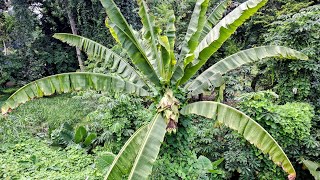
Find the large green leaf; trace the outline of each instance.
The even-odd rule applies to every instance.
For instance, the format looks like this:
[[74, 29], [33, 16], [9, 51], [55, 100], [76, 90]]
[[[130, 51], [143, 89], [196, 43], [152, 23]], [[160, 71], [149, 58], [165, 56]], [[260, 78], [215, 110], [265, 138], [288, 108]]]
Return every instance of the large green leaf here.
[[163, 79], [164, 79], [166, 83], [170, 81], [171, 71], [171, 60], [172, 60], [170, 44], [169, 40], [167, 36], [159, 36], [159, 43], [160, 47], [161, 57], [164, 67], [164, 74]]
[[76, 142], [77, 144], [84, 141], [87, 136], [87, 131], [83, 126], [79, 126], [76, 130], [74, 137], [75, 144]]
[[169, 44], [170, 48], [170, 51], [168, 52], [170, 55], [170, 61], [166, 62], [163, 60], [164, 62], [164, 66], [166, 74], [166, 81], [170, 81], [171, 78], [173, 73], [173, 68], [176, 63], [176, 60], [174, 50], [175, 42], [176, 38], [175, 31], [176, 33], [175, 22], [175, 16], [173, 12], [172, 11], [171, 17], [170, 15], [169, 20], [165, 31], [165, 35], [168, 39]]
[[227, 8], [229, 3], [232, 1], [230, 0], [224, 0], [218, 5], [217, 5], [208, 17], [202, 32], [201, 33], [200, 40], [202, 40], [210, 31], [219, 21], [222, 18], [223, 14]]
[[159, 86], [160, 85], [160, 81], [154, 68], [148, 58], [143, 48], [139, 42], [135, 34], [134, 35], [134, 30], [130, 27], [118, 8], [117, 7], [113, 0], [100, 0], [102, 4], [106, 11], [109, 20], [106, 21], [107, 26], [115, 38], [121, 45], [133, 62], [140, 70], [145, 75], [149, 78], [150, 81]]
[[114, 159], [112, 163], [109, 167], [109, 171], [107, 173], [105, 177], [105, 179], [111, 179], [109, 180], [116, 179], [123, 179], [123, 178], [128, 176], [132, 167], [136, 157], [139, 151], [144, 138], [148, 131], [148, 126], [146, 125], [137, 130], [127, 141]]
[[102, 174], [106, 174], [106, 173], [109, 169], [110, 165], [113, 163], [115, 156], [113, 153], [109, 152], [105, 152], [104, 154], [98, 156], [95, 161], [95, 166], [98, 172], [100, 172]]
[[286, 155], [282, 149], [278, 144], [266, 130], [251, 118], [236, 109], [221, 103], [207, 101], [203, 101], [190, 104], [184, 107], [180, 112], [185, 115], [190, 114], [194, 114], [203, 116], [207, 118], [214, 119], [232, 129], [237, 131], [241, 135], [252, 144], [253, 144], [258, 148], [264, 153], [269, 155], [273, 162], [278, 165], [282, 167], [284, 171], [288, 173], [291, 177], [295, 177], [296, 173], [291, 163]]
[[210, 67], [202, 73], [191, 82], [184, 87], [193, 95], [202, 93], [209, 88], [213, 87], [217, 87], [221, 85], [221, 78], [217, 78], [231, 70], [235, 69], [245, 64], [246, 64], [258, 61], [264, 58], [273, 57], [285, 58], [292, 59], [299, 59], [306, 60], [309, 58], [305, 55], [295, 50], [286, 47], [280, 46], [264, 46], [260, 47], [257, 47], [241, 51], [230, 56], [218, 62]]
[[195, 50], [199, 43], [199, 39], [205, 23], [206, 19], [205, 15], [207, 10], [209, 0], [197, 0], [195, 7], [193, 11], [183, 43], [182, 42], [181, 52], [179, 56], [179, 60], [176, 66], [175, 65], [175, 70], [173, 75], [172, 82], [173, 83], [177, 82], [183, 76], [183, 72], [186, 65], [191, 62], [194, 58], [193, 54]]
[[127, 141], [118, 154], [110, 167], [105, 179], [122, 179], [124, 178], [137, 180], [136, 179], [142, 180], [146, 179], [152, 171], [152, 166], [156, 159], [160, 149], [161, 143], [163, 142], [164, 136], [166, 132], [166, 124], [163, 118], [160, 114], [157, 114], [151, 123], [147, 126], [141, 128]]
[[149, 61], [153, 61], [155, 60], [156, 62], [151, 64], [155, 64], [154, 67], [154, 69], [156, 69], [158, 74], [162, 77], [164, 77], [164, 70], [163, 63], [160, 58], [157, 47], [158, 42], [157, 41], [157, 35], [159, 34], [158, 31], [159, 31], [154, 22], [154, 20], [153, 16], [149, 15], [148, 12], [149, 10], [145, 1], [143, 0], [137, 0], [137, 2], [139, 6], [139, 15], [143, 24], [144, 38], [148, 40], [149, 44], [150, 45], [152, 50], [150, 51], [151, 55], [151, 58], [149, 58]]
[[309, 160], [305, 160], [303, 159], [302, 161], [303, 163], [308, 169], [312, 175], [315, 179], [316, 180], [320, 180], [320, 163], [314, 162]]
[[65, 33], [56, 33], [53, 37], [67, 43], [72, 46], [75, 46], [87, 53], [89, 55], [100, 60], [104, 61], [105, 66], [106, 65], [112, 65], [108, 67], [111, 67], [110, 71], [118, 74], [123, 78], [127, 79], [132, 82], [140, 86], [146, 86], [146, 84], [142, 77], [139, 74], [127, 61], [127, 60], [121, 57], [117, 54], [111, 50], [100, 44], [87, 38], [81, 36]]
[[240, 26], [249, 18], [255, 13], [257, 12], [259, 8], [266, 4], [267, 0], [248, 0], [236, 8], [221, 20], [204, 38], [197, 47], [194, 53], [194, 61], [186, 67], [184, 75], [179, 83], [182, 84], [186, 82], [204, 65], [211, 55], [219, 49], [222, 45], [236, 30]]
[[212, 162], [206, 157], [201, 155], [201, 157], [200, 155], [197, 161], [197, 164], [202, 172], [203, 170], [204, 172], [205, 173], [209, 172], [210, 169], [212, 169]]
[[152, 171], [152, 167], [157, 158], [162, 143], [166, 132], [166, 126], [167, 126], [164, 119], [161, 114], [157, 114], [154, 119], [149, 126], [149, 129], [142, 143], [139, 151], [137, 155], [128, 179], [132, 179], [137, 180], [146, 179], [150, 175]]
[[124, 80], [120, 78], [109, 75], [93, 73], [87, 73], [84, 72], [80, 73], [68, 73], [55, 75], [43, 78], [36, 81], [30, 83], [24, 86], [11, 95], [3, 105], [1, 109], [3, 114], [17, 107], [21, 104], [33, 99], [45, 96], [49, 96], [58, 93], [58, 94], [71, 92], [81, 90], [91, 89], [99, 91], [115, 91], [122, 92], [139, 95], [140, 96], [150, 96], [149, 92], [131, 82]]
[[92, 143], [97, 137], [96, 133], [92, 133], [88, 134], [88, 135], [84, 141], [83, 144], [84, 146], [88, 146], [92, 144]]

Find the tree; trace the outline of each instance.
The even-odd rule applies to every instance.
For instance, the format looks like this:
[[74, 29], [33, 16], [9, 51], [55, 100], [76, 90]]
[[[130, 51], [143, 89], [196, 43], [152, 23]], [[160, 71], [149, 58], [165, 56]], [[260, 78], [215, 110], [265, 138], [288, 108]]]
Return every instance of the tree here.
[[110, 166], [106, 178], [111, 179], [120, 179], [124, 177], [131, 179], [146, 179], [152, 171], [152, 166], [156, 159], [166, 133], [176, 133], [178, 120], [181, 114], [186, 115], [195, 114], [216, 120], [220, 123], [237, 131], [247, 140], [269, 156], [273, 161], [289, 174], [289, 179], [294, 179], [296, 175], [294, 168], [284, 152], [271, 135], [252, 119], [241, 112], [227, 105], [218, 102], [202, 101], [188, 104], [187, 100], [182, 102], [177, 99], [177, 94], [196, 95], [213, 88], [218, 87], [223, 84], [223, 74], [244, 64], [255, 62], [268, 57], [278, 57], [307, 60], [307, 56], [295, 50], [281, 46], [267, 46], [257, 47], [241, 51], [223, 59], [210, 67], [195, 78], [191, 79], [208, 60], [236, 30], [244, 21], [252, 16], [261, 7], [266, 4], [267, 0], [249, 0], [243, 3], [223, 17], [224, 12], [229, 4], [229, 0], [222, 1], [207, 18], [205, 14], [210, 0], [198, 0], [193, 11], [185, 38], [181, 45], [180, 53], [174, 53], [175, 37], [175, 18], [173, 14], [169, 19], [166, 29], [162, 31], [154, 24], [154, 17], [148, 14], [148, 8], [146, 2], [142, 0], [137, 0], [143, 28], [139, 31], [134, 30], [128, 23], [112, 0], [100, 0], [108, 16], [106, 24], [115, 40], [121, 45], [126, 54], [131, 60], [124, 58], [102, 45], [87, 38], [71, 34], [55, 34], [54, 37], [79, 48], [98, 61], [103, 61], [106, 68], [110, 69], [110, 74], [82, 73], [74, 73], [60, 74], [44, 78], [31, 83], [23, 87], [11, 96], [4, 104], [1, 112], [5, 114], [25, 102], [35, 98], [79, 90], [92, 89], [99, 91], [116, 91], [150, 97], [158, 104], [153, 120], [146, 126], [141, 127], [124, 145]]
[[[78, 35], [78, 32], [75, 19], [74, 16], [74, 12], [73, 14], [72, 8], [68, 8], [71, 6], [69, 4], [68, 6], [68, 1], [66, 0], [62, 0], [61, 3], [62, 3], [62, 7], [64, 7], [63, 10], [65, 7], [67, 15], [70, 25], [72, 32], [72, 34], [77, 35]], [[76, 53], [79, 65], [81, 71], [84, 71], [84, 66], [83, 61], [81, 57], [81, 52], [79, 48], [77, 46], [76, 49]]]
[[5, 56], [9, 54], [9, 49], [8, 45], [11, 39], [9, 35], [13, 30], [13, 28], [15, 21], [13, 17], [14, 16], [9, 15], [9, 13], [5, 12], [4, 13], [0, 13], [0, 20], [1, 18], [0, 27], [0, 40], [3, 46], [3, 52]]

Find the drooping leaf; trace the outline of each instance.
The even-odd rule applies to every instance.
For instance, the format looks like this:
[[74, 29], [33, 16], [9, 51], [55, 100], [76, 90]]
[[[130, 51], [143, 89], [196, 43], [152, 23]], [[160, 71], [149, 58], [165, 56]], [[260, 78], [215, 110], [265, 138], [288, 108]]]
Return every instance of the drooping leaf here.
[[320, 180], [320, 163], [314, 162], [309, 160], [305, 160], [303, 159], [302, 161], [303, 163], [308, 169], [312, 175], [315, 179], [316, 180]]
[[202, 101], [186, 105], [180, 112], [185, 115], [190, 114], [194, 114], [206, 117], [207, 118], [214, 119], [228, 127], [236, 131], [252, 144], [253, 144], [264, 153], [269, 155], [272, 161], [276, 164], [282, 167], [284, 171], [288, 173], [291, 177], [295, 177], [296, 173], [291, 163], [286, 155], [282, 149], [279, 145], [265, 129], [252, 119], [243, 113], [231, 107], [221, 103], [206, 101]]
[[87, 136], [87, 131], [83, 126], [79, 126], [76, 130], [74, 137], [74, 139], [75, 143], [79, 144], [79, 143], [84, 141]]
[[132, 168], [129, 176], [128, 179], [147, 179], [149, 175], [150, 175], [152, 171], [152, 167], [157, 158], [162, 143], [166, 132], [166, 124], [164, 119], [161, 114], [157, 114], [154, 119], [149, 126], [148, 132], [147, 133], [142, 143]]
[[194, 52], [194, 61], [186, 67], [184, 75], [181, 80], [179, 84], [182, 84], [188, 81], [207, 61], [211, 55], [219, 49], [222, 45], [236, 30], [240, 26], [249, 18], [259, 10], [262, 6], [266, 4], [267, 0], [248, 0], [240, 5], [227, 15], [213, 28], [211, 30], [204, 38], [199, 44]]
[[109, 152], [106, 153], [97, 157], [97, 159], [95, 161], [95, 165], [97, 169], [100, 173], [104, 174], [108, 171], [110, 166], [114, 160], [115, 156], [113, 153]]
[[220, 4], [216, 6], [208, 17], [207, 17], [205, 25], [202, 31], [200, 36], [200, 40], [204, 40], [203, 39], [210, 31], [219, 21], [222, 18], [223, 14], [227, 8], [229, 3], [232, 1], [230, 0], [225, 0], [220, 3]]
[[192, 88], [188, 88], [193, 84], [194, 81], [191, 82], [186, 85], [185, 88], [186, 89], [189, 91], [189, 94], [194, 96], [205, 92], [206, 91], [210, 91], [215, 88], [218, 87], [219, 87], [225, 83], [225, 82], [222, 76], [218, 71], [217, 73], [213, 74], [213, 75], [206, 79], [201, 79], [205, 82], [197, 85], [200, 85], [198, 86], [192, 86]]
[[130, 65], [127, 61], [127, 60], [121, 57], [117, 54], [111, 50], [100, 44], [87, 38], [80, 36], [72, 34], [64, 33], [56, 33], [53, 37], [67, 43], [72, 46], [75, 46], [87, 53], [89, 55], [93, 57], [103, 61], [105, 65], [110, 64], [111, 69], [111, 72], [117, 73], [118, 74], [123, 78], [127, 79], [132, 82], [140, 86], [146, 86], [146, 84], [144, 80], [135, 69], [135, 68]]
[[246, 64], [258, 61], [264, 58], [272, 57], [276, 57], [292, 59], [299, 59], [306, 60], [309, 58], [305, 55], [295, 50], [286, 47], [280, 46], [263, 46], [257, 47], [241, 51], [230, 56], [218, 62], [210, 67], [202, 73], [191, 82], [184, 87], [193, 95], [203, 93], [207, 89], [211, 87], [218, 87], [222, 79], [217, 78], [231, 70], [235, 69], [245, 64]]
[[132, 167], [136, 157], [139, 151], [139, 149], [148, 131], [148, 125], [147, 125], [138, 129], [127, 141], [121, 149], [110, 166], [109, 170], [106, 175], [104, 179], [121, 179], [128, 176]]
[[148, 79], [156, 85], [160, 86], [160, 81], [157, 75], [156, 71], [147, 57], [145, 52], [134, 33], [134, 30], [130, 27], [113, 0], [101, 0], [101, 2], [106, 11], [109, 20], [105, 21], [107, 26], [111, 31], [115, 38], [116, 34], [116, 40], [120, 43], [122, 47], [127, 53], [131, 60]]
[[158, 113], [150, 124], [141, 128], [127, 141], [118, 154], [110, 167], [105, 179], [121, 179], [126, 177], [128, 179], [147, 179], [152, 170], [152, 166], [156, 159], [160, 149], [161, 144], [163, 140], [166, 130], [166, 125], [161, 115]]
[[81, 90], [91, 89], [99, 91], [111, 91], [122, 92], [131, 94], [135, 94], [139, 96], [150, 96], [149, 92], [144, 89], [143, 88], [123, 79], [109, 75], [93, 73], [88, 73], [84, 72], [78, 73], [68, 73], [55, 75], [43, 78], [36, 81], [30, 83], [24, 86], [18, 90], [6, 100], [1, 109], [3, 114], [4, 114], [13, 109], [26, 102], [35, 98], [52, 95], [56, 93], [60, 94], [65, 93]]
[[209, 0], [197, 0], [197, 1], [190, 20], [185, 38], [182, 44], [180, 56], [179, 54], [179, 60], [176, 65], [172, 79], [173, 84], [178, 81], [183, 75], [184, 70], [185, 66], [191, 62], [193, 60], [194, 56], [193, 54], [195, 50], [199, 43], [199, 39], [205, 23], [206, 19], [205, 15], [207, 10]]

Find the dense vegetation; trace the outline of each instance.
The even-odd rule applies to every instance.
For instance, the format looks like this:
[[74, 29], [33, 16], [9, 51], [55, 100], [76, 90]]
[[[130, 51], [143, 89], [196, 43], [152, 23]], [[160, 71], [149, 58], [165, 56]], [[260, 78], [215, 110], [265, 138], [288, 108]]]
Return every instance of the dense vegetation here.
[[[317, 175], [316, 162], [320, 162], [320, 96], [319, 31], [320, 6], [317, 1], [291, 0], [270, 1], [254, 16], [244, 24], [200, 70], [199, 74], [217, 61], [240, 50], [263, 45], [284, 45], [298, 50], [309, 56], [309, 61], [284, 61], [280, 58], [269, 61], [263, 61], [234, 70], [224, 76], [225, 84], [208, 92], [192, 97], [190, 101], [207, 100], [219, 100], [241, 110], [263, 126], [281, 146], [293, 164], [299, 179], [311, 179]], [[0, 178], [17, 179], [21, 178], [42, 179], [102, 179], [107, 171], [107, 167], [130, 136], [138, 129], [152, 120], [152, 115], [158, 107], [150, 99], [116, 93], [81, 91], [76, 93], [35, 100], [21, 106], [8, 115], [0, 117]], [[0, 55], [0, 106], [14, 90], [11, 86], [18, 87], [38, 78], [63, 72], [75, 71], [79, 66], [75, 49], [51, 37], [55, 32], [72, 32], [69, 13], [74, 19], [79, 34], [101, 43], [122, 55], [126, 55], [121, 50], [104, 26], [105, 11], [98, 0], [49, 1], [35, 0], [29, 1], [13, 0], [0, 2], [0, 47], [3, 51]], [[228, 129], [217, 121], [213, 121], [197, 116], [182, 116], [178, 123], [178, 133], [166, 135], [150, 178], [155, 179], [228, 179], [232, 178], [249, 179], [285, 179], [287, 175], [266, 156], [237, 133]], [[158, 26], [165, 28], [167, 21], [174, 11], [176, 18], [176, 26], [177, 42], [182, 42], [196, 1], [147, 1], [151, 11], [158, 18]], [[142, 27], [136, 10], [138, 7], [135, 1], [116, 1], [117, 5], [133, 28], [138, 29]], [[81, 58], [84, 62], [86, 71], [107, 73], [107, 68], [93, 58], [82, 54]], [[91, 134], [95, 136], [94, 140], [85, 143], [86, 136], [77, 140], [77, 132], [86, 132], [87, 137]], [[229, 12], [239, 5], [240, 1], [234, 1], [226, 8]], [[208, 9], [212, 9], [219, 1], [211, 1]], [[178, 100], [183, 101], [184, 95], [176, 92]], [[303, 162], [306, 158], [315, 164]], [[176, 49], [183, 45], [178, 43]]]

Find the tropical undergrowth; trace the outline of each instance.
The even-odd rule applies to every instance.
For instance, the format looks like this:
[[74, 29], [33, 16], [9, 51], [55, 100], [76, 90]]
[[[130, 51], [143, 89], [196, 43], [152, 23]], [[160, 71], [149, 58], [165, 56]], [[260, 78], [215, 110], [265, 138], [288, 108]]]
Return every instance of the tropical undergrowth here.
[[[106, 171], [108, 163], [109, 153], [117, 154], [124, 143], [135, 130], [151, 119], [150, 115], [156, 108], [146, 100], [122, 94], [109, 94], [86, 91], [77, 93], [35, 100], [31, 103], [26, 103], [8, 116], [1, 117], [0, 128], [0, 138], [3, 143], [0, 147], [1, 153], [0, 160], [1, 164], [0, 173], [0, 178], [29, 178], [40, 179], [44, 177], [49, 177], [61, 179], [67, 179], [71, 177], [78, 179], [88, 178], [101, 179]], [[258, 150], [236, 133], [212, 120], [200, 117], [189, 117], [185, 116], [179, 122], [178, 133], [166, 136], [158, 158], [149, 179], [224, 179], [235, 178], [246, 179], [254, 177], [256, 179], [269, 179], [270, 177], [278, 179], [286, 179], [285, 173], [270, 160]], [[275, 95], [271, 92], [262, 92], [243, 95], [238, 104], [240, 109], [252, 117], [271, 133], [270, 134], [284, 147], [286, 152], [295, 164], [299, 176], [310, 177], [307, 171], [302, 169], [299, 159], [302, 157], [313, 160], [317, 157], [319, 142], [310, 135], [314, 110], [309, 104], [296, 102], [279, 105]], [[86, 134], [94, 133], [96, 137], [86, 145], [82, 142], [76, 142], [75, 137], [80, 127], [84, 127]], [[183, 102], [188, 99], [178, 99]], [[178, 92], [176, 98], [181, 97]]]
[[[159, 157], [153, 169], [152, 179], [159, 177], [165, 177], [165, 179], [228, 179], [232, 178], [247, 179], [287, 179], [286, 174], [265, 155], [244, 139], [237, 133], [212, 120], [200, 117], [183, 117], [179, 123], [178, 133], [166, 136], [163, 146], [160, 151]], [[314, 160], [318, 157], [319, 143], [314, 137], [310, 136], [313, 122], [314, 112], [314, 108], [306, 103], [294, 102], [281, 105], [277, 99], [277, 95], [270, 91], [245, 94], [241, 97], [236, 106], [263, 126], [278, 141], [281, 146], [286, 147], [285, 151], [293, 161], [299, 177], [305, 177], [312, 178], [307, 170], [302, 168], [301, 157]], [[203, 171], [203, 167], [199, 165], [199, 159], [202, 155], [213, 163], [222, 158], [222, 163], [216, 167], [216, 171]]]
[[0, 178], [15, 179], [27, 178], [36, 179], [42, 179], [46, 178], [53, 179], [102, 179], [106, 169], [105, 164], [108, 160], [110, 154], [116, 154], [124, 143], [132, 134], [135, 130], [144, 124], [149, 117], [148, 103], [144, 104], [142, 99], [122, 94], [109, 94], [90, 91], [61, 95], [48, 98], [36, 99], [31, 103], [27, 103], [18, 108], [16, 111], [6, 116], [0, 116], [0, 139], [1, 143], [0, 148]]

